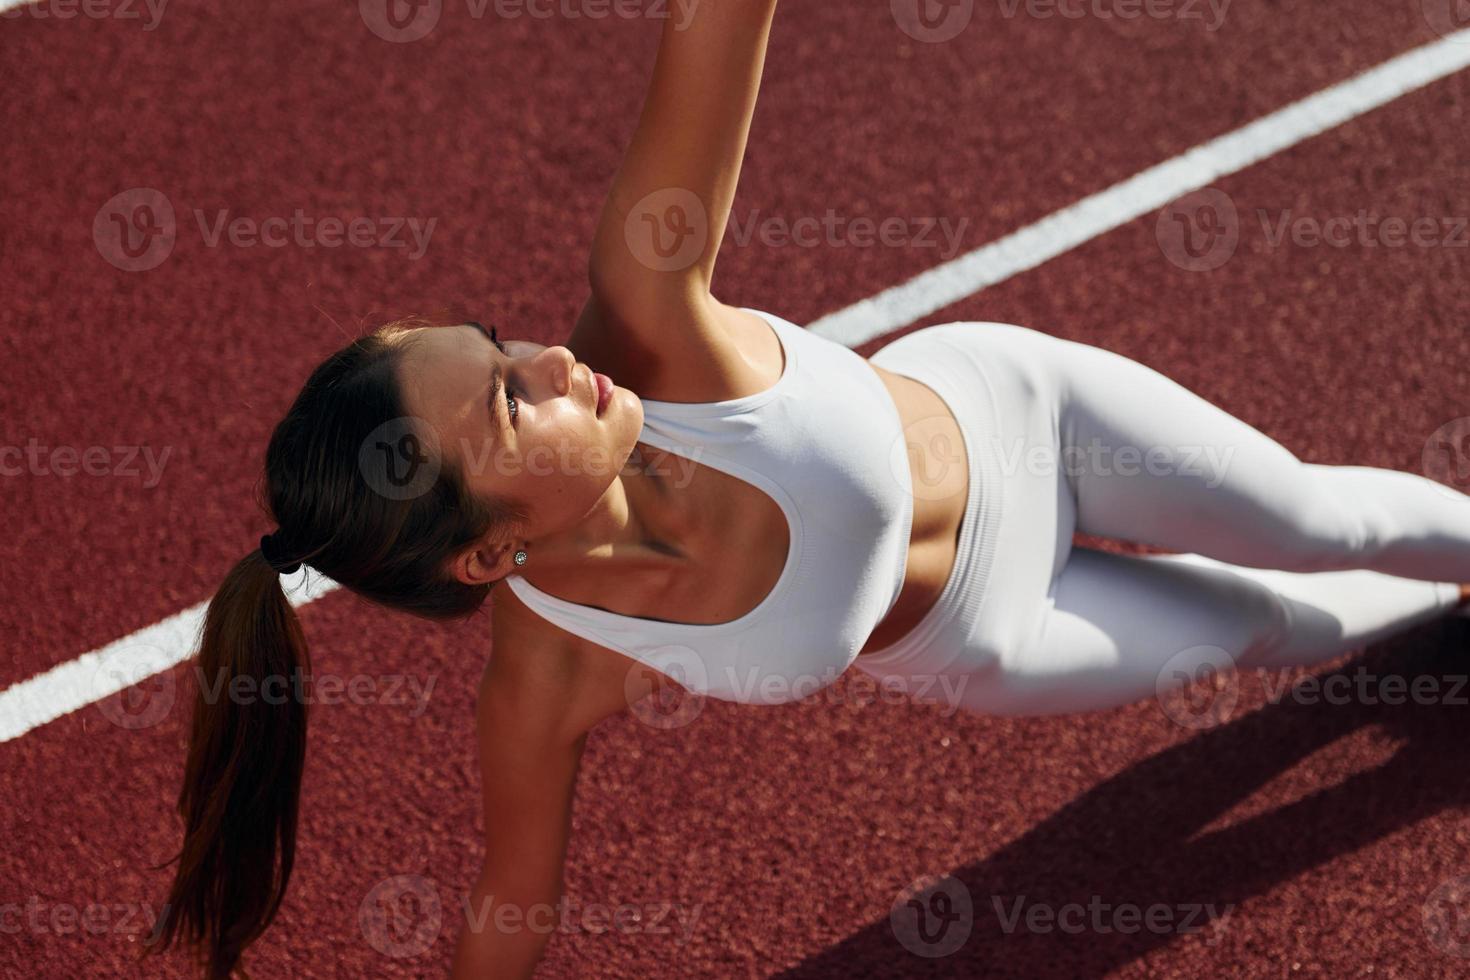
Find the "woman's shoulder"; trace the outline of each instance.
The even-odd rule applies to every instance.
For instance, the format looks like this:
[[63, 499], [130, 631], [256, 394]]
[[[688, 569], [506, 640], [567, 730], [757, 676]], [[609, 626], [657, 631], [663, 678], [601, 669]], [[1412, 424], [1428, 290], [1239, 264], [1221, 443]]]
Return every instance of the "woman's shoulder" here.
[[607, 718], [626, 710], [645, 696], [673, 685], [673, 680], [627, 656], [565, 630], [543, 618], [525, 605], [504, 582], [496, 590], [491, 615], [492, 649], [484, 680], [508, 686], [518, 694], [514, 701], [528, 712], [555, 712], [567, 738], [581, 736]]
[[677, 403], [700, 403], [729, 400], [764, 391], [780, 377], [784, 362], [783, 348], [775, 329], [764, 317], [746, 309], [725, 304], [710, 296], [678, 308], [621, 313], [609, 308], [592, 295], [586, 303], [567, 344], [577, 358], [645, 399]]

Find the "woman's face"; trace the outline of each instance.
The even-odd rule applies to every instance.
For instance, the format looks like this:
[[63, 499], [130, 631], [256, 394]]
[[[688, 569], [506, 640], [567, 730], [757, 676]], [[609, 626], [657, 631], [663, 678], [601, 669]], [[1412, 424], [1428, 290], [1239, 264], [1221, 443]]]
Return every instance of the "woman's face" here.
[[628, 390], [617, 386], [600, 416], [597, 412], [598, 390], [591, 368], [576, 361], [568, 347], [500, 339], [501, 350], [479, 324], [425, 328], [410, 334], [401, 367], [407, 411], [433, 428], [444, 457], [460, 465], [474, 494], [519, 500], [531, 513], [525, 537], [549, 535], [578, 523], [597, 503], [619, 475], [642, 430], [643, 413], [640, 401]]

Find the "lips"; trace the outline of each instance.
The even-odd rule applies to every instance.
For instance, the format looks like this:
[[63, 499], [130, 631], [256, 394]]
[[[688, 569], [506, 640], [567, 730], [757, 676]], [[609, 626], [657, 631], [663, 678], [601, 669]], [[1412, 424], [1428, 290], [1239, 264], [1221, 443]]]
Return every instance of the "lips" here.
[[595, 407], [595, 413], [600, 416], [604, 412], [612, 397], [614, 385], [609, 377], [593, 371], [593, 378], [596, 396]]
[[595, 371], [587, 367], [591, 390], [591, 405], [595, 416], [600, 416], [610, 402], [613, 393], [614, 385], [610, 378]]

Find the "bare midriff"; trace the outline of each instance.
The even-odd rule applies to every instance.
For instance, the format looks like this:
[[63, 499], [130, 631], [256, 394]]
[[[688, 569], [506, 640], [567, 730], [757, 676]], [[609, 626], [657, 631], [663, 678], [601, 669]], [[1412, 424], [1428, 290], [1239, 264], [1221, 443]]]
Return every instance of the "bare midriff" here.
[[915, 380], [884, 369], [868, 361], [890, 392], [902, 420], [912, 478], [913, 518], [903, 586], [894, 607], [875, 629], [858, 655], [878, 651], [902, 638], [922, 620], [941, 595], [955, 562], [959, 534], [968, 498], [969, 470], [967, 451], [959, 425], [946, 402], [931, 388]]

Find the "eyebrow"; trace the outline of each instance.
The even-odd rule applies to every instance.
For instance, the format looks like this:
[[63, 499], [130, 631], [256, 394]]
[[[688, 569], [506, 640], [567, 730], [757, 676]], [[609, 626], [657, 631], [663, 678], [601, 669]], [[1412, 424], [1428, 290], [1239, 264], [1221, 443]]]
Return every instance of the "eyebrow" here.
[[492, 380], [488, 397], [488, 409], [492, 423], [498, 428], [500, 415], [498, 407], [501, 402], [500, 394], [503, 386], [503, 372], [498, 362], [492, 367]]
[[[500, 424], [497, 406], [501, 400], [499, 396], [503, 386], [503, 370], [497, 360], [493, 365], [491, 375], [492, 381], [487, 397], [487, 408], [492, 424], [498, 429]], [[494, 345], [494, 339], [488, 330], [482, 323], [467, 320], [467, 324], [476, 328], [498, 349], [498, 345]]]

